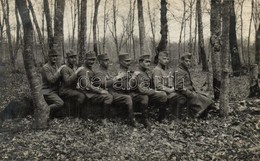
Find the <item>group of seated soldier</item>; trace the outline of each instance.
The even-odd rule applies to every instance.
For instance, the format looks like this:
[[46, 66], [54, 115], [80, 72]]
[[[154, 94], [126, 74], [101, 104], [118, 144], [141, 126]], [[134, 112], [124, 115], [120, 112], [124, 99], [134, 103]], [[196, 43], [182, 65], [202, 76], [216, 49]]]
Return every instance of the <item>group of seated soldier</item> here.
[[[200, 117], [213, 102], [210, 98], [196, 91], [193, 86], [189, 70], [191, 63], [191, 53], [186, 53], [181, 56], [181, 61], [176, 71], [168, 71], [167, 68], [169, 61], [169, 56], [167, 51], [160, 51], [155, 59], [156, 67], [151, 71], [151, 56], [147, 54], [140, 56], [137, 70], [130, 72], [131, 59], [130, 54], [126, 53], [119, 54], [119, 68], [114, 75], [110, 72], [109, 67], [110, 61], [107, 53], [96, 56], [95, 51], [89, 51], [84, 54], [84, 63], [81, 67], [77, 67], [77, 54], [72, 50], [66, 53], [67, 64], [58, 67], [57, 63], [57, 59], [59, 55], [55, 50], [49, 50], [49, 61], [42, 67], [42, 92], [51, 112], [54, 113], [58, 111], [63, 107], [64, 103], [63, 99], [72, 99], [74, 103], [74, 108], [84, 108], [84, 102], [89, 101], [101, 104], [103, 109], [102, 113], [103, 121], [106, 122], [110, 114], [111, 104], [116, 105], [120, 105], [127, 108], [129, 124], [135, 127], [137, 124], [134, 113], [134, 107], [139, 109], [142, 115], [142, 124], [146, 127], [150, 127], [150, 123], [147, 118], [148, 110], [148, 106], [152, 106], [159, 109], [157, 121], [162, 122], [165, 118], [167, 106], [174, 111], [175, 116], [179, 119], [182, 108], [187, 107], [191, 109], [195, 112], [194, 117]], [[97, 58], [99, 62], [99, 69], [93, 69], [93, 68]]]

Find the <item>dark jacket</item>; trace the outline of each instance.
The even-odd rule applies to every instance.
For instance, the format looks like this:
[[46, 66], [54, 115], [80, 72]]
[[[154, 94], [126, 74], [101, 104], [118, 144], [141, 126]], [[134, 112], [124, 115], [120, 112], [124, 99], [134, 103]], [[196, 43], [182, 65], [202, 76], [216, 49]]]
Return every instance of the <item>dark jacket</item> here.
[[47, 94], [54, 91], [57, 92], [58, 92], [59, 87], [60, 83], [60, 75], [61, 74], [57, 73], [58, 67], [57, 65], [52, 66], [50, 63], [46, 63], [42, 68], [41, 72], [42, 78], [42, 92], [43, 94]]

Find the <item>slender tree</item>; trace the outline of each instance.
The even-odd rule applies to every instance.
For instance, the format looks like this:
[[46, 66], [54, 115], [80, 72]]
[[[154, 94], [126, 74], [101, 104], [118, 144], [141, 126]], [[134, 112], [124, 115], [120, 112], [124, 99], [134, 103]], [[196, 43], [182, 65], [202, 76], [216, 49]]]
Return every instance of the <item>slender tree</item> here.
[[167, 0], [162, 0], [160, 1], [161, 3], [161, 10], [160, 8], [161, 16], [160, 20], [161, 22], [161, 32], [160, 30], [161, 37], [160, 41], [157, 47], [157, 53], [159, 52], [167, 49], [167, 42], [168, 34], [167, 13]]
[[234, 0], [229, 0], [231, 1], [230, 8], [230, 26], [229, 43], [230, 43], [229, 45], [231, 56], [231, 64], [234, 76], [239, 76], [240, 74], [242, 64], [241, 63], [239, 55], [237, 42], [236, 29], [236, 18], [234, 6]]
[[138, 17], [139, 31], [139, 35], [140, 51], [140, 55], [143, 55], [145, 51], [145, 48], [144, 50], [145, 46], [144, 47], [145, 43], [145, 27], [144, 23], [143, 10], [143, 1], [141, 0], [137, 0], [138, 13]]
[[9, 2], [8, 0], [4, 2], [4, 0], [1, 0], [2, 9], [3, 13], [3, 16], [5, 20], [6, 27], [6, 31], [8, 43], [9, 49], [10, 63], [11, 61], [12, 70], [15, 70], [16, 69], [15, 62], [14, 52], [12, 42], [11, 31], [9, 19]]
[[221, 0], [211, 0], [211, 4], [210, 21], [210, 29], [211, 35], [210, 39], [211, 49], [211, 59], [212, 63], [213, 79], [213, 85], [214, 97], [217, 101], [219, 99], [220, 93], [221, 78], [221, 74], [220, 67], [221, 67], [220, 62], [221, 64], [220, 57], [220, 48], [221, 50], [220, 41], [221, 29], [220, 12], [220, 8]]
[[52, 24], [52, 20], [50, 12], [49, 3], [49, 1], [47, 0], [43, 0], [44, 4], [44, 10], [46, 21], [47, 28], [48, 42], [49, 49], [52, 49], [53, 48], [54, 38]]
[[35, 108], [34, 115], [34, 127], [37, 128], [47, 128], [48, 125], [47, 120], [48, 122], [49, 113], [50, 109], [48, 109], [48, 106], [44, 99], [44, 98], [41, 92], [40, 93], [41, 88], [40, 81], [38, 77], [37, 78], [37, 73], [34, 62], [33, 49], [32, 45], [33, 43], [33, 28], [32, 23], [30, 19], [29, 12], [26, 5], [26, 0], [18, 0], [14, 1], [16, 2], [19, 12], [20, 16], [22, 20], [24, 35], [23, 34], [24, 43], [23, 56], [26, 73], [30, 87], [31, 91], [31, 93]]
[[148, 9], [148, 14], [150, 22], [150, 24], [152, 35], [152, 41], [154, 52], [155, 54], [156, 48], [155, 33], [155, 12], [153, 12], [153, 17], [152, 15], [150, 7], [150, 3], [151, 2], [147, 1]]
[[221, 50], [221, 79], [220, 98], [220, 105], [221, 115], [225, 117], [227, 117], [229, 112], [229, 95], [228, 97], [229, 89], [229, 45], [230, 23], [230, 18], [231, 1], [229, 0], [223, 0], [222, 11], [222, 34], [221, 39], [222, 43]]
[[198, 49], [199, 47], [198, 51], [201, 58], [202, 66], [202, 71], [209, 71], [208, 67], [207, 58], [205, 50], [204, 42], [203, 29], [202, 15], [201, 4], [201, 0], [197, 0], [196, 9], [197, 9], [198, 19]]
[[79, 63], [80, 65], [83, 64], [84, 53], [86, 49], [86, 28], [87, 22], [86, 24], [87, 19], [86, 15], [87, 11], [87, 0], [81, 0], [81, 2], [78, 7], [80, 7], [80, 11], [79, 14], [80, 12], [78, 19], [79, 17], [79, 32], [78, 37], [79, 35], [78, 39], [79, 49], [78, 54], [79, 52]]
[[93, 23], [93, 48], [96, 54], [97, 55], [98, 55], [98, 51], [97, 40], [97, 24], [98, 20], [97, 22], [98, 15], [98, 11], [99, 5], [101, 0], [95, 0], [94, 6], [95, 6], [94, 12]]

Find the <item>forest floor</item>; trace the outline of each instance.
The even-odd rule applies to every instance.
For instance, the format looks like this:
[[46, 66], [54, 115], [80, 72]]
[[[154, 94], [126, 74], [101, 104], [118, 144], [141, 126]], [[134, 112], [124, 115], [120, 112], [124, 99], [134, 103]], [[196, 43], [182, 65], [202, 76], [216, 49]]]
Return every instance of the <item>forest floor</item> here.
[[[40, 130], [36, 131], [32, 129], [32, 117], [20, 118], [5, 121], [0, 127], [0, 160], [104, 160], [163, 160], [253, 160], [257, 161], [260, 160], [260, 99], [247, 99], [249, 85], [248, 76], [243, 76], [230, 79], [230, 116], [224, 119], [220, 117], [216, 113], [212, 113], [205, 119], [193, 119], [189, 118], [183, 121], [178, 122], [174, 121], [162, 124], [160, 124], [152, 119], [153, 124], [150, 132], [142, 127], [134, 128], [127, 126], [122, 119], [115, 119], [104, 125], [98, 120], [85, 120], [76, 118], [54, 119], [50, 121], [50, 128], [47, 130]], [[0, 68], [0, 112], [12, 99], [20, 99], [29, 94], [29, 89], [24, 72], [16, 73], [11, 73]], [[201, 87], [207, 78], [205, 73], [192, 71], [193, 80], [195, 85]]]

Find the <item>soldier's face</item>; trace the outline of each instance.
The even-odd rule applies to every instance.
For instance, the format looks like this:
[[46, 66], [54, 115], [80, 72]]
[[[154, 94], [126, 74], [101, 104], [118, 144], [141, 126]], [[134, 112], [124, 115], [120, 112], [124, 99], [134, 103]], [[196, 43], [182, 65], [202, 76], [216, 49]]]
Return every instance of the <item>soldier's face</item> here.
[[77, 61], [77, 57], [75, 56], [70, 56], [72, 57], [68, 57], [68, 63], [71, 65], [75, 65]]
[[95, 62], [95, 58], [89, 58], [91, 59], [86, 59], [86, 66], [91, 67], [93, 66]]
[[190, 68], [191, 66], [191, 59], [187, 58], [184, 58], [182, 62], [185, 67]]
[[150, 68], [151, 60], [152, 59], [147, 59], [143, 60], [140, 64], [140, 66], [144, 68], [145, 69], [149, 69]]
[[58, 56], [56, 55], [52, 56], [50, 56], [49, 59], [51, 63], [51, 64], [55, 64], [57, 62]]
[[109, 59], [105, 59], [107, 60], [102, 60], [100, 63], [100, 65], [104, 67], [106, 70], [109, 66]]
[[160, 64], [165, 66], [168, 65], [169, 61], [169, 57], [165, 55], [161, 55], [163, 56], [159, 56], [159, 62]]
[[131, 64], [131, 60], [122, 60], [124, 61], [120, 61], [122, 62], [120, 63], [123, 67], [128, 68], [129, 68]]

